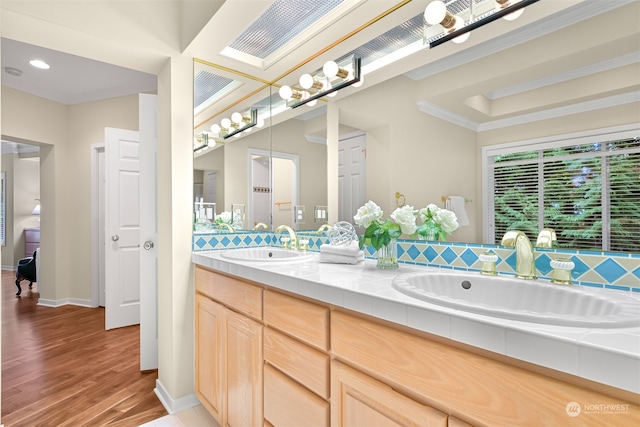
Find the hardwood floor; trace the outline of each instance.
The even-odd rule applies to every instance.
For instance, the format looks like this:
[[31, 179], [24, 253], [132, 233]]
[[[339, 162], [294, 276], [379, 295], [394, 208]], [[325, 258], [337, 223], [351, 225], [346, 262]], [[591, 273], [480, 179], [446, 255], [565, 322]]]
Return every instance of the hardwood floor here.
[[56, 308], [37, 306], [38, 293], [29, 291], [27, 282], [23, 282], [22, 297], [15, 297], [14, 271], [2, 271], [2, 422], [5, 427], [38, 426], [137, 426], [168, 414], [153, 391], [158, 371], [139, 371], [139, 326], [104, 331], [104, 308], [86, 308], [68, 305]]

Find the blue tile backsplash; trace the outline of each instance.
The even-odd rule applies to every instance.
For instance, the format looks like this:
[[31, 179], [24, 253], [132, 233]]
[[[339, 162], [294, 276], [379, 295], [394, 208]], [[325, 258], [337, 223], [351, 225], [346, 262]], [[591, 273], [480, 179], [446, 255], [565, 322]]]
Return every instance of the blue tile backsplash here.
[[[539, 278], [543, 280], [551, 280], [552, 269], [550, 263], [553, 258], [566, 258], [574, 262], [575, 266], [572, 272], [574, 283], [579, 285], [635, 292], [640, 292], [640, 254], [557, 249], [536, 249], [536, 266]], [[496, 269], [499, 274], [515, 275], [515, 250], [495, 245], [473, 244], [446, 242], [431, 242], [408, 240], [398, 241], [398, 261], [403, 263], [470, 271], [480, 271], [481, 265], [479, 255], [490, 250], [497, 255]], [[278, 237], [272, 232], [241, 232], [224, 234], [219, 233], [205, 234], [193, 234], [193, 251], [205, 251], [236, 248], [278, 245]], [[306, 234], [299, 234], [309, 239], [309, 250], [318, 252], [321, 244], [329, 242], [325, 236], [319, 236], [314, 233]], [[375, 252], [372, 247], [367, 247], [365, 253], [371, 259]]]

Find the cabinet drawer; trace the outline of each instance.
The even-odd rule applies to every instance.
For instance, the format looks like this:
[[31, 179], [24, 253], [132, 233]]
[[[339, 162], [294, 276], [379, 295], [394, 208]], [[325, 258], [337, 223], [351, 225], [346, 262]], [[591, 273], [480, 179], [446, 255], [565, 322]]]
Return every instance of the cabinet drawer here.
[[264, 418], [275, 427], [303, 426], [308, 427], [316, 426], [329, 427], [329, 404], [269, 365], [264, 365]]
[[215, 273], [200, 267], [196, 265], [195, 276], [195, 286], [197, 291], [239, 312], [259, 320], [262, 320], [262, 288], [224, 275]]
[[264, 328], [264, 357], [266, 361], [323, 398], [328, 399], [330, 393], [329, 374], [330, 360], [328, 355], [295, 340], [270, 328]]
[[329, 350], [329, 309], [325, 307], [268, 290], [266, 290], [264, 296], [264, 320], [266, 324], [275, 328], [304, 342], [323, 350]]

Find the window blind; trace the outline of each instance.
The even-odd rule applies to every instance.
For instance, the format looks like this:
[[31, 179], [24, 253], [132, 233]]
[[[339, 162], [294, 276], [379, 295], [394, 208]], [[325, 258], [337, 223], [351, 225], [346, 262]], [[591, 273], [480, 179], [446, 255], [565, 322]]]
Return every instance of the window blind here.
[[490, 155], [487, 160], [490, 192], [488, 199], [491, 214], [489, 228], [493, 232], [494, 242], [499, 243], [505, 231], [515, 229], [524, 231], [534, 243], [540, 228], [552, 228], [556, 230], [559, 247], [582, 249], [640, 252], [640, 137], [617, 140], [580, 143], [566, 141], [531, 150], [532, 146], [523, 146], [521, 151], [511, 149], [509, 153]]

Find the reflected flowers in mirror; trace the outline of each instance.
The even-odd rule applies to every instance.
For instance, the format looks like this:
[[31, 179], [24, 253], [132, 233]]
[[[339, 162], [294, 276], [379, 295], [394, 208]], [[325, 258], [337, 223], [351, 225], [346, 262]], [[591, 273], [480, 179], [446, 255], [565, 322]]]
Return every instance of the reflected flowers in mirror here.
[[432, 203], [426, 207], [419, 210], [418, 213], [423, 223], [417, 227], [417, 233], [422, 239], [429, 240], [433, 240], [446, 241], [446, 236], [459, 228], [459, 225], [455, 213], [447, 209], [441, 208]]

